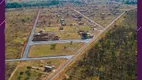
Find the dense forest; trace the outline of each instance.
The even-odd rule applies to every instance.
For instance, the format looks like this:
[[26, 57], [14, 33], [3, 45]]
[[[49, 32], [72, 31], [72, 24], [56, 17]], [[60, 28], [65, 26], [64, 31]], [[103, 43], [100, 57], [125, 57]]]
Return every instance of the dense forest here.
[[26, 3], [22, 2], [18, 3], [19, 2], [7, 3], [6, 4], [6, 8], [15, 8], [28, 7], [41, 6], [45, 6], [56, 5], [60, 3], [57, 1], [45, 2], [46, 1], [42, 2], [34, 3], [30, 2]]
[[136, 55], [137, 57], [136, 46], [136, 15], [136, 11], [129, 11], [126, 16], [124, 16], [120, 24], [115, 25], [115, 28], [114, 28], [107, 33], [105, 37], [100, 40], [95, 46], [84, 55], [83, 56], [78, 62], [74, 64], [72, 68], [67, 71], [68, 76], [69, 74], [69, 79], [63, 79], [66, 80], [136, 80], [137, 75], [136, 72], [136, 64], [137, 60]]
[[[10, 3], [6, 3], [6, 8], [16, 8], [29, 7], [46, 7], [44, 6], [48, 7], [54, 5], [60, 5], [58, 4], [63, 5], [65, 5], [63, 4], [67, 1], [60, 1], [53, 0], [49, 1], [45, 1], [33, 2], [32, 1], [30, 2], [16, 2]], [[70, 3], [79, 4], [83, 4], [81, 2], [75, 1]]]
[[121, 2], [125, 4], [131, 4], [129, 5], [137, 4], [137, 0], [114, 0], [117, 2]]

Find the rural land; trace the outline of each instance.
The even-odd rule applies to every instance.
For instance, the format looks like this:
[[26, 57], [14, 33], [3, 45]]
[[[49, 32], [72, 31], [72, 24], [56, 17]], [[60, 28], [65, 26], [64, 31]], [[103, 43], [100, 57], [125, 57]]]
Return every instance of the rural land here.
[[6, 57], [5, 64], [6, 68], [5, 77], [6, 80], [137, 80], [136, 66], [137, 68], [137, 46], [136, 42], [137, 36], [136, 32], [137, 24], [137, 0], [6, 0], [5, 10], [6, 12], [6, 26], [5, 31], [6, 45]]

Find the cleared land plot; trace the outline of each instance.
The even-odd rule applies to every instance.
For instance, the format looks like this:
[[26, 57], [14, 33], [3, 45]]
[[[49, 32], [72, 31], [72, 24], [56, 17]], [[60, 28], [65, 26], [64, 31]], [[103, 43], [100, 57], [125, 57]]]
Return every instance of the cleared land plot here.
[[23, 49], [27, 39], [29, 35], [31, 30], [34, 23], [34, 20], [36, 16], [37, 10], [38, 9], [23, 9], [25, 10], [17, 9], [13, 9], [9, 10], [6, 10], [6, 37], [5, 35], [6, 39], [6, 57], [7, 59], [16, 58], [20, 58], [21, 53]]
[[90, 26], [68, 26], [64, 27], [64, 30], [60, 31], [59, 31], [59, 27], [48, 27], [40, 28], [36, 28], [35, 32], [38, 32], [43, 29], [45, 30], [45, 32], [77, 32], [79, 30], [89, 31], [92, 30]]
[[48, 56], [52, 56], [67, 55], [72, 55], [73, 54], [78, 50], [84, 45], [86, 44], [84, 43], [71, 43], [73, 44], [69, 43], [64, 43], [66, 44], [54, 44], [46, 45], [48, 44], [35, 45], [31, 46], [31, 49], [30, 49], [28, 57], [37, 57]]
[[61, 40], [70, 40], [77, 39], [81, 39], [81, 37], [78, 33], [70, 32], [57, 32], [56, 35], [60, 37]]
[[49, 75], [51, 73], [53, 73], [53, 71], [49, 72], [44, 72], [44, 67], [48, 65], [53, 66], [55, 66], [55, 70], [60, 66], [67, 60], [65, 59], [49, 59], [47, 60], [43, 60], [31, 61], [27, 61], [21, 62], [19, 66], [16, 71], [12, 77], [12, 80], [39, 80], [43, 79]]

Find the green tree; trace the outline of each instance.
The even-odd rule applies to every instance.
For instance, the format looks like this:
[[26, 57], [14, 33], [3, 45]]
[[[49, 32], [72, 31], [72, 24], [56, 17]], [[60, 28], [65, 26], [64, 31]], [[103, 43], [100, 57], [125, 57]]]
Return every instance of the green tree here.
[[49, 49], [54, 50], [56, 49], [56, 44], [51, 44], [51, 48]]

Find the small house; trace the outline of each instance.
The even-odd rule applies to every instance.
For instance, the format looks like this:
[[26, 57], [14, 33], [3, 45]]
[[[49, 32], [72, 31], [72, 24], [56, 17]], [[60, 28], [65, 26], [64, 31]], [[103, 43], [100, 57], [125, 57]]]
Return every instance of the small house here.
[[55, 66], [48, 66], [48, 65], [44, 67], [44, 72], [51, 72], [54, 68], [55, 70]]

